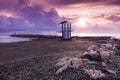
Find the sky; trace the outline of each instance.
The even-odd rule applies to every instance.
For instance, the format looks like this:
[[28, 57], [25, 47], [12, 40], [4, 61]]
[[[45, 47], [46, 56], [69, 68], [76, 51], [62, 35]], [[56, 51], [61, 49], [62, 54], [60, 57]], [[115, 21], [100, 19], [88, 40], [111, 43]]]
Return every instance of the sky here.
[[15, 30], [22, 31], [32, 31], [36, 30], [41, 31], [59, 31], [61, 28], [60, 22], [66, 20], [71, 22], [72, 24], [72, 28], [75, 32], [90, 33], [120, 33], [120, 0], [0, 0], [0, 31], [17, 31]]

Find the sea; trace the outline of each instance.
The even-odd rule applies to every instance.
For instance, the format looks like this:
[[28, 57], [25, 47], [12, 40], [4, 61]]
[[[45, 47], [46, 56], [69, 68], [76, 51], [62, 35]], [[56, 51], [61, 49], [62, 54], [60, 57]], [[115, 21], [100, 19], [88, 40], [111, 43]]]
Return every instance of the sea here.
[[33, 38], [26, 38], [14, 37], [8, 36], [13, 34], [15, 34], [13, 33], [20, 34], [34, 34], [47, 35], [60, 35], [60, 33], [56, 31], [0, 31], [0, 43], [8, 43], [15, 42], [28, 41], [35, 39]]
[[[8, 36], [15, 33], [18, 34], [34, 34], [47, 35], [56, 35], [60, 36], [62, 34], [60, 32], [56, 31], [3, 31], [5, 32], [1, 31], [3, 32], [0, 31], [0, 43], [8, 43], [15, 42], [28, 41], [32, 40], [34, 38], [26, 38], [12, 37]], [[93, 36], [91, 37], [95, 36], [93, 37], [98, 36], [109, 36], [120, 39], [120, 33], [77, 33], [79, 32], [75, 33], [77, 32], [72, 32], [72, 36]]]

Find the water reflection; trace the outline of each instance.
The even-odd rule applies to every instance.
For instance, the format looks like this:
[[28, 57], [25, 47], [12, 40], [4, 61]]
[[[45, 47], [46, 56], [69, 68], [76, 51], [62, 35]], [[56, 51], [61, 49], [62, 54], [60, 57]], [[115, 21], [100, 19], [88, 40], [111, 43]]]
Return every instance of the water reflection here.
[[14, 42], [27, 41], [31, 40], [32, 39], [24, 38], [13, 37], [7, 36], [15, 33], [18, 34], [34, 34], [47, 35], [59, 35], [61, 34], [56, 31], [11, 31], [9, 32], [0, 32], [0, 43], [5, 43]]
[[21, 38], [6, 36], [8, 35], [2, 35], [4, 36], [0, 36], [0, 43], [5, 43], [16, 42], [25, 41], [29, 41], [31, 39], [25, 38]]

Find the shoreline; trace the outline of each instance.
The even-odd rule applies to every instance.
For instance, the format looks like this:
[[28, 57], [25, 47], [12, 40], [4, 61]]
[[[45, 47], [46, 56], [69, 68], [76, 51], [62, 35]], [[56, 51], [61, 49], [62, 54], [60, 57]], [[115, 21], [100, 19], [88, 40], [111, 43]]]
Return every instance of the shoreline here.
[[[68, 50], [70, 46], [74, 46], [74, 47], [78, 45], [79, 43], [83, 44], [84, 43], [90, 43], [88, 42], [90, 41], [85, 38], [73, 38], [73, 39], [69, 41], [61, 40], [61, 38], [51, 38], [47, 39], [49, 38], [45, 39], [47, 38], [44, 38], [40, 39], [34, 39], [30, 41], [24, 41], [16, 42], [4, 43], [0, 43], [0, 54], [1, 52], [0, 57], [0, 63], [5, 60], [5, 62], [5, 63], [11, 61], [13, 61], [15, 58], [15, 60], [20, 57], [21, 59], [21, 56], [26, 57], [28, 58], [33, 56], [34, 58], [34, 53], [36, 53], [35, 56], [39, 56], [39, 51], [43, 53], [42, 54], [45, 52], [47, 52], [48, 54], [49, 50], [48, 48], [50, 48], [52, 51], [52, 49], [56, 51], [55, 49], [57, 48], [61, 48], [60, 49], [61, 50], [57, 49], [58, 51], [58, 52], [64, 51], [66, 51], [67, 48]], [[94, 40], [93, 42], [89, 42], [91, 43], [87, 45], [91, 45], [90, 44], [95, 42], [96, 43]], [[29, 54], [24, 54], [24, 53], [28, 53]], [[66, 48], [65, 50], [64, 47], [66, 47]], [[73, 49], [69, 50], [72, 51], [72, 50]], [[53, 48], [52, 46], [53, 44]], [[80, 45], [79, 47], [81, 47]], [[68, 45], [65, 45], [66, 44]], [[5, 59], [4, 58], [5, 56]]]
[[[33, 40], [39, 39], [37, 40], [42, 39], [46, 39], [57, 38], [61, 38], [61, 36], [53, 35], [47, 35], [33, 34], [19, 34], [13, 33], [15, 34], [8, 35], [8, 37], [4, 37], [0, 39], [5, 41], [1, 41], [0, 43], [10, 43], [14, 42], [12, 43], [17, 42], [29, 41], [30, 39], [30, 41]], [[72, 38], [79, 38], [93, 40], [99, 40], [103, 38], [104, 40], [105, 38], [110, 39], [110, 38], [119, 39], [120, 40], [119, 38], [116, 38], [112, 36], [72, 36]]]
[[[101, 38], [101, 39], [97, 37], [98, 38], [92, 38], [88, 37], [83, 38], [79, 37], [75, 37], [70, 41], [62, 41], [61, 38], [55, 38], [45, 39], [47, 38], [41, 39], [36, 39], [31, 41], [27, 41], [12, 43], [0, 43], [0, 71], [1, 71], [0, 75], [0, 79], [6, 80], [21, 79], [25, 80], [28, 79], [42, 80], [45, 79], [53, 80], [57, 80], [61, 78], [63, 80], [68, 80], [72, 79], [74, 80], [81, 79], [85, 80], [90, 78], [88, 77], [82, 73], [80, 73], [81, 71], [81, 69], [69, 69], [65, 71], [59, 75], [56, 75], [55, 73], [57, 69], [55, 66], [54, 68], [54, 66], [58, 59], [68, 56], [73, 57], [78, 57], [82, 56], [80, 54], [84, 53], [90, 45], [93, 45], [105, 43], [114, 41], [114, 43], [119, 43], [120, 41], [116, 39], [104, 38], [105, 39]], [[116, 65], [119, 64], [120, 56], [116, 56], [118, 57], [113, 59], [114, 62], [111, 64], [108, 65], [111, 66], [116, 69]], [[119, 74], [120, 76], [120, 74], [118, 70], [118, 77], [112, 77], [113, 80], [116, 79], [120, 79]], [[120, 69], [118, 66], [117, 68], [120, 70]], [[112, 64], [114, 63], [115, 65]], [[65, 75], [67, 76], [64, 76]]]
[[[4, 52], [8, 53], [12, 53], [14, 51], [10, 50], [11, 51], [10, 52], [6, 52], [9, 51], [9, 49], [14, 49], [12, 50], [17, 49], [16, 53], [15, 54], [21, 50], [18, 50], [19, 49], [20, 49], [24, 52], [23, 53], [27, 52], [28, 54], [27, 49], [28, 49], [32, 47], [34, 50], [34, 47], [38, 46], [40, 50], [40, 46], [41, 47], [45, 48], [47, 50], [46, 48], [47, 46], [52, 49], [50, 45], [54, 45], [54, 47], [57, 47], [57, 44], [62, 46], [65, 47], [65, 46], [68, 47], [72, 46], [71, 44], [74, 43], [75, 43], [75, 45], [73, 44], [75, 47], [77, 43], [78, 46], [79, 43], [84, 44], [82, 43], [87, 43], [88, 45], [95, 44], [103, 44], [108, 42], [110, 43], [114, 41], [114, 43], [118, 44], [119, 42], [120, 44], [120, 40], [115, 38], [107, 37], [73, 37], [73, 39], [69, 41], [64, 40], [60, 40], [62, 39], [60, 38], [56, 37], [58, 38], [44, 38], [38, 39], [40, 38], [33, 39], [26, 41], [11, 42], [5, 43], [0, 43], [0, 49], [1, 47], [0, 52], [2, 54], [4, 54]], [[67, 43], [67, 45], [61, 44], [62, 43]], [[62, 48], [63, 50], [61, 51], [64, 51], [64, 49]], [[0, 57], [2, 57], [2, 55], [0, 55]], [[34, 53], [31, 54], [34, 55]], [[1, 61], [1, 60], [0, 58], [0, 63]], [[23, 51], [26, 50], [25, 52]], [[70, 44], [68, 44], [69, 42]], [[79, 47], [81, 47], [80, 45]], [[87, 47], [86, 45], [85, 47]], [[37, 45], [34, 45], [35, 44]], [[70, 46], [67, 46], [68, 45]]]

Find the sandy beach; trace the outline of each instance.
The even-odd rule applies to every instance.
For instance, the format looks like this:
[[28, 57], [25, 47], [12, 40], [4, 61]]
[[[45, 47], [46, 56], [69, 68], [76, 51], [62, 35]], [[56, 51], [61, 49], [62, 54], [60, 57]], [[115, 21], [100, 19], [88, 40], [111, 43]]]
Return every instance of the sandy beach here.
[[[12, 62], [14, 61], [23, 59], [28, 58], [39, 56], [41, 57], [45, 55], [47, 56], [48, 55], [54, 58], [54, 56], [59, 57], [59, 58], [64, 56], [69, 55], [80, 53], [86, 49], [89, 45], [94, 44], [94, 42], [82, 41], [74, 39], [71, 41], [61, 41], [61, 39], [59, 38], [57, 39], [44, 39], [32, 41], [26, 41], [14, 43], [1, 43], [0, 46], [0, 63], [7, 63]], [[82, 46], [83, 45], [85, 46]]]
[[[1, 43], [0, 46], [0, 80], [86, 80], [90, 79], [87, 75], [83, 74], [81, 68], [77, 69], [69, 69], [65, 71], [61, 74], [57, 75], [55, 73], [57, 69], [55, 66], [54, 66], [57, 60], [58, 59], [66, 56], [75, 57], [80, 57], [82, 53], [86, 51], [86, 50], [89, 46], [94, 44], [98, 44], [97, 41], [90, 41], [87, 39], [74, 38], [70, 41], [63, 41], [59, 38], [54, 38], [56, 39], [41, 39], [37, 40], [20, 42], [12, 43]], [[119, 67], [120, 61], [120, 57], [118, 56], [112, 61], [114, 62], [110, 64], [106, 67], [108, 67], [119, 70], [117, 72], [117, 77], [112, 76], [108, 76], [105, 80], [107, 79], [118, 80], [120, 79], [120, 65]], [[101, 66], [96, 66], [99, 67]], [[83, 67], [82, 65], [81, 67]], [[88, 67], [87, 65], [86, 67]]]

